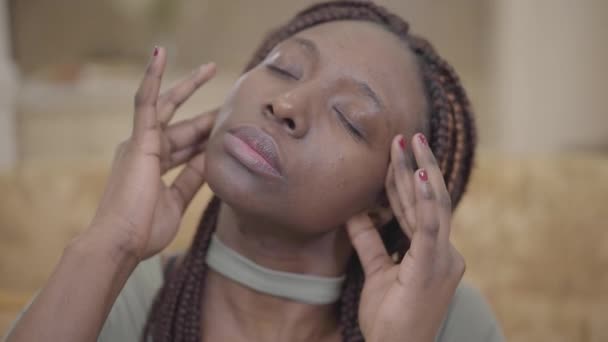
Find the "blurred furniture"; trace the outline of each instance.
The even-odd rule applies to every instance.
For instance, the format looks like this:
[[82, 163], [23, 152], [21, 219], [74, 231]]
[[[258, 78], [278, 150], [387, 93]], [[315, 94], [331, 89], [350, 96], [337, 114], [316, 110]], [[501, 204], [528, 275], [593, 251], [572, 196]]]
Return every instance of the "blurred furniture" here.
[[11, 41], [8, 7], [6, 1], [0, 1], [0, 100], [0, 170], [11, 168], [15, 162], [17, 146], [16, 139], [16, 118], [15, 101], [17, 86], [17, 68], [13, 60]]
[[[608, 49], [605, 23], [608, 1], [587, 0], [575, 2], [564, 0], [512, 1], [460, 0], [457, 5], [437, 0], [379, 0], [412, 22], [412, 30], [429, 38], [460, 73], [477, 110], [481, 145], [494, 150], [482, 153], [468, 193], [455, 215], [453, 239], [468, 261], [467, 278], [479, 287], [493, 305], [510, 341], [608, 341], [608, 211], [608, 157], [584, 154], [537, 158], [536, 153], [606, 149], [608, 127], [604, 107], [604, 79]], [[170, 2], [159, 0], [115, 0], [104, 2], [88, 0], [9, 0], [13, 45], [10, 49], [5, 1], [0, 3], [0, 166], [13, 164], [17, 144], [19, 164], [8, 171], [0, 171], [0, 334], [51, 271], [67, 241], [88, 224], [101, 193], [114, 146], [130, 132], [132, 97], [153, 44], [167, 45], [172, 56], [165, 80], [167, 85], [184, 75], [189, 67], [212, 59], [219, 63], [221, 74], [184, 106], [177, 117], [191, 116], [220, 103], [264, 33], [312, 0], [285, 1], [203, 0]], [[199, 195], [184, 221], [184, 228], [170, 249], [185, 248], [209, 193], [206, 189]], [[15, 78], [11, 49], [23, 74], [14, 106]], [[528, 157], [507, 156], [504, 151], [518, 152]], [[262, 6], [269, 11], [255, 11]]]
[[[468, 261], [467, 278], [486, 295], [502, 323], [509, 341], [608, 341], [608, 235], [605, 205], [608, 201], [608, 159], [604, 157], [578, 155], [550, 158], [515, 159], [487, 152], [480, 155], [469, 190], [455, 216], [453, 240]], [[93, 214], [107, 174], [108, 164], [99, 162], [52, 163], [48, 162], [29, 162], [12, 171], [0, 174], [0, 189], [3, 199], [0, 203], [0, 334], [4, 330], [18, 310], [44, 281], [59, 257], [66, 242], [85, 227]], [[185, 249], [210, 192], [203, 189], [184, 218], [183, 227], [170, 249]]]

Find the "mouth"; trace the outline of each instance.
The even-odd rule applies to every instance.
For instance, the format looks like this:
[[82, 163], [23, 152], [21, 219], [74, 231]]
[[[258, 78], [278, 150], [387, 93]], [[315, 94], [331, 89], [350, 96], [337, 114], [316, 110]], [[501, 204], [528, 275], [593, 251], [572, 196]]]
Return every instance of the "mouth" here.
[[224, 143], [225, 147], [229, 153], [250, 170], [263, 175], [279, 178], [283, 177], [280, 159], [276, 142], [271, 136], [262, 130], [254, 126], [247, 126], [236, 127], [228, 131], [224, 138]]

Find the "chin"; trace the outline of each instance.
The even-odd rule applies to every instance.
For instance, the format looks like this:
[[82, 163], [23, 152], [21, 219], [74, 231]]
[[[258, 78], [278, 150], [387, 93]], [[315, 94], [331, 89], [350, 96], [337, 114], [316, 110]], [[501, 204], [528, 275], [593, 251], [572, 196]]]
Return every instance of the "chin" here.
[[336, 206], [333, 200], [328, 199], [328, 203], [319, 203], [318, 199], [311, 203], [299, 203], [297, 193], [302, 189], [292, 189], [287, 181], [279, 181], [265, 177], [250, 170], [225, 151], [222, 144], [221, 134], [217, 134], [210, 141], [206, 152], [205, 175], [207, 183], [214, 194], [233, 210], [244, 217], [286, 229], [300, 236], [322, 234], [340, 227], [344, 221], [339, 213], [347, 211], [348, 206]]
[[325, 232], [330, 229], [319, 229], [322, 225], [318, 222], [309, 222], [320, 217], [307, 215], [303, 216], [294, 209], [294, 205], [289, 205], [288, 194], [270, 186], [261, 181], [253, 176], [236, 167], [226, 160], [208, 161], [206, 164], [206, 172], [207, 182], [213, 193], [235, 212], [250, 220], [254, 220], [258, 222], [264, 222], [271, 226], [281, 227], [300, 237], [315, 235]]
[[286, 191], [286, 186], [275, 182], [271, 182], [251, 172], [224, 151], [221, 144], [214, 141], [210, 145], [206, 155], [205, 172], [206, 182], [215, 195], [219, 197], [222, 201], [237, 211], [253, 216], [268, 217], [273, 215], [267, 211], [271, 208], [280, 208], [284, 203], [285, 194], [281, 192]]

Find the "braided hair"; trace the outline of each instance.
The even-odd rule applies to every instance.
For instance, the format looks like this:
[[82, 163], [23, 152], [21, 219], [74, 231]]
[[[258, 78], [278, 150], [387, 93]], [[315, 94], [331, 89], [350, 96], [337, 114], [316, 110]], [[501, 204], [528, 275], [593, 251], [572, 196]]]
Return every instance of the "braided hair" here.
[[[314, 5], [300, 12], [285, 25], [271, 32], [262, 43], [244, 70], [250, 70], [260, 63], [278, 43], [305, 29], [324, 23], [342, 20], [359, 20], [375, 23], [399, 37], [415, 55], [420, 69], [425, 90], [428, 112], [424, 130], [441, 169], [454, 209], [465, 191], [472, 166], [476, 140], [476, 132], [471, 106], [457, 75], [451, 66], [437, 54], [429, 42], [410, 33], [408, 23], [384, 8], [367, 1], [332, 1]], [[152, 336], [153, 342], [184, 341], [199, 342], [201, 337], [201, 305], [207, 267], [205, 259], [211, 236], [215, 229], [221, 201], [214, 196], [203, 215], [194, 239], [181, 264], [169, 277], [155, 299], [142, 335], [144, 341]], [[338, 315], [344, 342], [364, 341], [358, 322], [358, 309], [364, 278], [360, 263], [355, 253], [348, 264], [345, 283], [339, 303]], [[411, 243], [394, 219], [380, 229], [381, 235], [388, 252], [400, 261]]]

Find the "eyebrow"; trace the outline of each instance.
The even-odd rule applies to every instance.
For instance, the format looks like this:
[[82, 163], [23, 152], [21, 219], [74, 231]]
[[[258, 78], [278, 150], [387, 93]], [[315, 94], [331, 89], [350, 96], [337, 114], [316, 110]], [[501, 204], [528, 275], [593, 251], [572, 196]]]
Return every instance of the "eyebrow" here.
[[[374, 104], [378, 109], [383, 111], [385, 108], [377, 93], [366, 82], [350, 77], [350, 78], [357, 86], [362, 93], [364, 95], [371, 99], [374, 103]], [[293, 37], [293, 41], [317, 58], [320, 58], [320, 52], [316, 44], [311, 40], [303, 37], [299, 37], [295, 36], [297, 37]]]
[[364, 95], [368, 97], [373, 101], [375, 105], [379, 110], [384, 111], [385, 108], [377, 93], [365, 82], [360, 80], [354, 79], [353, 80]]
[[306, 38], [300, 37], [295, 37], [294, 36], [293, 41], [297, 43], [306, 50], [317, 58], [320, 57], [320, 53], [318, 48], [316, 44], [311, 40]]

